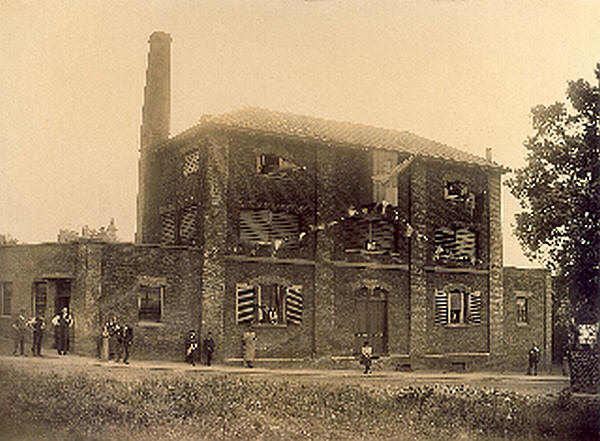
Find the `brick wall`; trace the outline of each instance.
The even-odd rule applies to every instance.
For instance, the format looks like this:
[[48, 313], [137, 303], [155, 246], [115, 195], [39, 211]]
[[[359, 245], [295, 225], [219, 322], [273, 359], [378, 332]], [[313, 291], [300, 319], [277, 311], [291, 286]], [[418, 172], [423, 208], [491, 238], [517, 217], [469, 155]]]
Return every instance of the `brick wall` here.
[[[184, 355], [184, 341], [188, 330], [200, 328], [200, 298], [201, 282], [200, 278], [202, 258], [200, 251], [181, 247], [165, 247], [145, 245], [136, 246], [129, 244], [110, 244], [102, 247], [102, 288], [98, 295], [97, 303], [98, 307], [97, 320], [93, 334], [99, 335], [102, 325], [114, 314], [120, 322], [132, 325], [134, 333], [134, 343], [132, 349], [132, 357], [140, 359], [182, 359]], [[138, 292], [141, 284], [146, 284], [148, 280], [164, 283], [164, 299], [163, 322], [155, 324], [140, 324], [138, 318]]]
[[[504, 300], [503, 304], [505, 313], [504, 322], [504, 336], [507, 349], [504, 363], [511, 368], [526, 371], [528, 364], [528, 352], [534, 342], [539, 346], [541, 352], [539, 369], [549, 369], [551, 365], [551, 343], [552, 339], [551, 328], [551, 286], [548, 280], [550, 276], [549, 271], [542, 269], [529, 269], [504, 267]], [[518, 323], [517, 316], [517, 295], [527, 298], [528, 312], [527, 323]]]
[[218, 349], [224, 358], [238, 358], [242, 356], [241, 337], [248, 327], [246, 324], [237, 324], [235, 314], [236, 283], [281, 283], [287, 286], [292, 285], [302, 285], [303, 308], [302, 321], [299, 325], [293, 324], [282, 326], [256, 325], [255, 330], [257, 337], [257, 358], [303, 358], [312, 356], [313, 350], [313, 336], [315, 304], [313, 280], [314, 276], [314, 267], [310, 265], [254, 262], [231, 262], [227, 263], [227, 278], [225, 287], [224, 308], [224, 336], [222, 345]]

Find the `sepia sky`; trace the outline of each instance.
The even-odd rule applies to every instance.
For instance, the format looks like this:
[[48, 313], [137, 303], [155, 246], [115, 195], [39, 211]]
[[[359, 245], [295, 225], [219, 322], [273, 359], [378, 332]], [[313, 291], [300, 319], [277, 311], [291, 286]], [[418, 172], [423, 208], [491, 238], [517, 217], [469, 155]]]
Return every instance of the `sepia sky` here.
[[[264, 0], [214, 1], [0, 0], [0, 110], [0, 230], [24, 242], [55, 241], [58, 229], [105, 226], [114, 216], [121, 240], [133, 241], [137, 184], [137, 152], [149, 34], [158, 29], [172, 35], [172, 135], [196, 123], [202, 114], [223, 113], [246, 105], [404, 130], [483, 156], [486, 147], [492, 147], [494, 160], [512, 168], [524, 165], [523, 141], [531, 132], [530, 107], [564, 100], [568, 80], [582, 78], [592, 81], [595, 64], [600, 61], [600, 2], [589, 0], [506, 1]], [[519, 204], [503, 191], [503, 227], [506, 265], [529, 265], [512, 235], [510, 227]]]

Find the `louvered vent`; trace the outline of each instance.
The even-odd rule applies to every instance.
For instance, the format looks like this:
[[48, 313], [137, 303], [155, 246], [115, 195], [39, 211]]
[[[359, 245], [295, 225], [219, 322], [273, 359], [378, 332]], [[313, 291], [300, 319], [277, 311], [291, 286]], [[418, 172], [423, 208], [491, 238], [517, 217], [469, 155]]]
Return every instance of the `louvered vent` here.
[[199, 162], [200, 158], [199, 151], [195, 151], [185, 154], [184, 158], [183, 171], [183, 176], [188, 176], [192, 174], [197, 173], [199, 169]]
[[180, 240], [182, 244], [190, 245], [195, 244], [196, 238], [196, 227], [197, 205], [191, 205], [182, 209], [180, 221]]
[[442, 291], [436, 291], [435, 296], [435, 324], [440, 325], [446, 325], [448, 321], [448, 301], [447, 294]]
[[175, 242], [176, 220], [176, 216], [174, 211], [169, 211], [161, 213], [161, 244], [174, 244]]
[[237, 324], [250, 323], [254, 320], [255, 302], [255, 289], [253, 286], [244, 284], [236, 284], [236, 320]]
[[287, 319], [288, 323], [295, 324], [300, 324], [302, 321], [303, 304], [302, 291], [302, 286], [292, 286], [287, 288], [286, 306], [287, 312]]

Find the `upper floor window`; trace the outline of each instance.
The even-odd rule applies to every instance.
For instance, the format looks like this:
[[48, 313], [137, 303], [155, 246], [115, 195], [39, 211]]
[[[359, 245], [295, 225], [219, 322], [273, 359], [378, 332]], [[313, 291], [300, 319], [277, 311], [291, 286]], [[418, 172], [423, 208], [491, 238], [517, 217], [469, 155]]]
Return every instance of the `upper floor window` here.
[[250, 323], [272, 325], [299, 324], [302, 320], [303, 305], [302, 290], [302, 286], [296, 285], [288, 286], [278, 283], [258, 283], [254, 284], [236, 284], [236, 324]]
[[172, 206], [161, 209], [161, 243], [167, 245], [196, 245], [197, 224], [196, 221], [198, 210], [196, 204], [191, 204], [177, 209]]
[[434, 238], [434, 243], [435, 247], [434, 258], [436, 261], [445, 259], [459, 261], [467, 261], [475, 265], [476, 257], [476, 237], [475, 233], [465, 228], [452, 229], [448, 228], [441, 228], [435, 231]]
[[473, 324], [477, 324], [481, 323], [481, 295], [479, 291], [474, 291], [470, 292], [462, 287], [449, 287], [444, 290], [436, 291], [435, 298], [435, 323], [445, 325]]
[[10, 316], [12, 311], [11, 312], [12, 296], [12, 282], [0, 282], [0, 315]]
[[188, 176], [192, 174], [197, 173], [199, 169], [200, 155], [198, 150], [184, 154], [183, 171], [183, 175]]
[[528, 298], [524, 296], [517, 296], [516, 299], [516, 310], [517, 324], [528, 324]]
[[275, 154], [265, 153], [257, 156], [257, 160], [256, 169], [258, 174], [265, 175], [276, 175], [280, 173], [301, 169], [301, 167], [286, 159]]
[[269, 210], [242, 210], [240, 213], [240, 241], [261, 244], [272, 244], [277, 241], [286, 242], [296, 242], [299, 235], [299, 217], [294, 214], [283, 212], [273, 212]]
[[348, 219], [343, 223], [344, 247], [346, 251], [353, 251], [362, 250], [374, 253], [379, 253], [394, 252], [396, 249], [395, 237], [396, 239], [396, 230], [393, 224], [381, 218], [359, 217]]

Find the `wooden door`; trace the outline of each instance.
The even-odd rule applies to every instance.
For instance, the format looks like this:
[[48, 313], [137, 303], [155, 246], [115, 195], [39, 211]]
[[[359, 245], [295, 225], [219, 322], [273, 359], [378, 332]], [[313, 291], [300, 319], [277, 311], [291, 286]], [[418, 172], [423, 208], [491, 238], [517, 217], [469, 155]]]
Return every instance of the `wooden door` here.
[[360, 290], [355, 301], [355, 317], [356, 321], [355, 340], [355, 352], [359, 353], [362, 346], [366, 340], [373, 348], [373, 352], [378, 355], [387, 353], [387, 297], [385, 291], [376, 289], [374, 290], [365, 288]]

